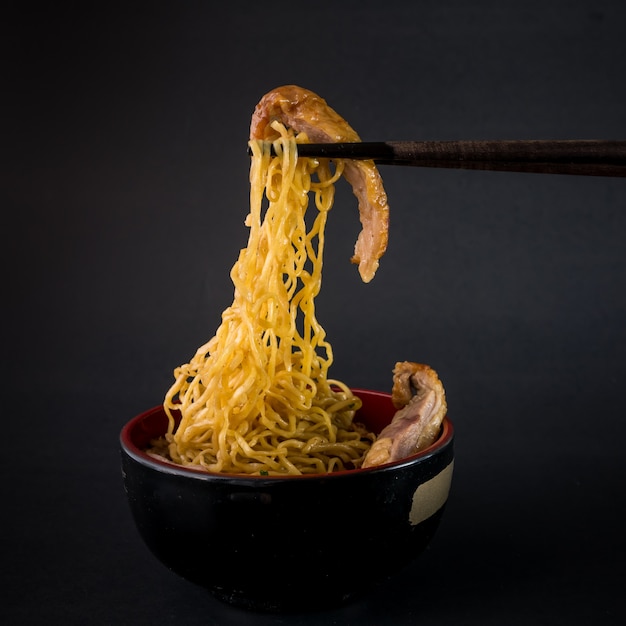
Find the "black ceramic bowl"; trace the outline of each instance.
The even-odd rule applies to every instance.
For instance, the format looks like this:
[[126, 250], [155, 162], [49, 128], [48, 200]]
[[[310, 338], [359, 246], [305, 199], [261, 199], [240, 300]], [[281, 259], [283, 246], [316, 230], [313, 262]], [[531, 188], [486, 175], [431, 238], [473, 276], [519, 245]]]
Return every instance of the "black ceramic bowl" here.
[[[153, 554], [166, 566], [189, 581], [201, 585], [223, 601], [244, 608], [261, 611], [304, 611], [325, 608], [349, 601], [408, 565], [427, 546], [437, 527], [448, 496], [453, 470], [453, 425], [445, 418], [439, 439], [430, 448], [403, 461], [374, 468], [319, 475], [268, 477], [211, 474], [156, 460], [143, 451], [150, 440], [166, 432], [167, 418], [160, 406], [139, 415], [125, 425], [121, 433], [122, 472], [127, 497], [138, 531]], [[363, 404], [357, 418], [378, 433], [395, 412], [389, 394], [355, 389]]]

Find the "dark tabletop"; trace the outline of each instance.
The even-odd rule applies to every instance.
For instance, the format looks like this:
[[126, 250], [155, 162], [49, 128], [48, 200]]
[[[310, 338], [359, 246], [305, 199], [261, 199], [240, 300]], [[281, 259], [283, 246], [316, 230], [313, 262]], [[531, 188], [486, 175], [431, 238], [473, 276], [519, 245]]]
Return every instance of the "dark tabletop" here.
[[130, 516], [121, 481], [117, 434], [130, 417], [160, 403], [176, 368], [213, 334], [233, 296], [229, 272], [247, 238], [248, 182], [247, 134], [252, 110], [264, 92], [291, 82], [318, 92], [366, 139], [626, 139], [626, 4], [618, 1], [358, 1], [330, 3], [225, 3], [216, 11], [209, 2], [41, 4], [11, 2], [3, 11], [3, 113], [1, 192], [4, 226], [4, 368], [1, 611], [6, 624], [523, 624], [622, 624], [626, 621], [625, 562], [626, 196], [626, 179], [381, 167], [391, 207], [389, 249], [374, 280], [365, 286], [349, 261], [359, 227], [356, 203], [346, 183], [340, 184], [328, 225], [323, 287], [316, 306], [336, 355], [331, 374], [353, 386], [390, 390], [392, 365], [399, 360], [422, 361], [437, 369], [444, 383], [456, 432], [456, 471], [445, 517], [429, 549], [407, 570], [362, 600], [338, 610], [281, 616], [246, 613], [222, 604], [165, 569], [142, 544]]

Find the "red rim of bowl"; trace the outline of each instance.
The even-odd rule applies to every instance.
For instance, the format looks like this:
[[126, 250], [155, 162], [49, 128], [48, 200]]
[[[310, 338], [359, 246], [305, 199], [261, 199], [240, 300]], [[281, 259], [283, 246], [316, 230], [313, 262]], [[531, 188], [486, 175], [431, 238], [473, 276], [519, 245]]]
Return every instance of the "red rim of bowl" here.
[[[400, 460], [389, 463], [371, 467], [337, 471], [326, 474], [277, 475], [261, 476], [247, 474], [223, 473], [214, 473], [177, 464], [173, 462], [150, 455], [142, 448], [135, 444], [132, 434], [145, 420], [156, 414], [165, 414], [161, 404], [145, 411], [128, 421], [123, 427], [120, 434], [120, 445], [129, 456], [140, 463], [154, 468], [161, 472], [182, 475], [200, 479], [237, 480], [247, 479], [256, 483], [260, 481], [301, 480], [327, 478], [354, 475], [400, 468], [431, 456], [447, 445], [454, 436], [454, 427], [447, 415], [442, 422], [440, 435], [436, 441], [427, 448], [415, 454]], [[364, 393], [370, 397], [376, 397], [381, 400], [387, 400], [391, 397], [388, 393], [359, 389], [351, 389], [355, 394]]]

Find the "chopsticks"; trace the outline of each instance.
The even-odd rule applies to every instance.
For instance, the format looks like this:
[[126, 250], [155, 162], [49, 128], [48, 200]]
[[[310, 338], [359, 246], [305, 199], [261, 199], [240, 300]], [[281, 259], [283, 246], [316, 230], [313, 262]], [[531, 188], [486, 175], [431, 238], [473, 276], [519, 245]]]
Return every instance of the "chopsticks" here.
[[626, 177], [626, 141], [611, 140], [453, 140], [449, 141], [411, 141], [314, 143], [297, 145], [299, 156], [320, 158], [339, 159], [373, 160], [380, 165], [395, 165], [480, 170], [620, 177]]

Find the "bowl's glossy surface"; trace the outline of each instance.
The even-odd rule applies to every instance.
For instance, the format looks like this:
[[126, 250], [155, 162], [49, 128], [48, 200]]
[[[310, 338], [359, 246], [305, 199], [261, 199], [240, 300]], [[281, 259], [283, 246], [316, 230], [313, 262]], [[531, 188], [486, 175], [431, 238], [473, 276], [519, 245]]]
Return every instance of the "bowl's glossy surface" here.
[[[132, 419], [121, 431], [122, 474], [129, 503], [138, 530], [148, 547], [165, 566], [190, 581], [203, 586], [222, 600], [247, 609], [268, 611], [315, 610], [346, 602], [409, 564], [428, 544], [438, 525], [449, 492], [453, 465], [453, 426], [446, 417], [439, 440], [424, 452], [399, 462], [381, 467], [310, 476], [262, 477], [210, 474], [155, 460], [142, 451], [150, 440], [165, 433], [167, 419], [161, 407], [156, 407]], [[389, 394], [355, 389], [364, 402], [357, 418], [377, 433], [395, 413]]]

